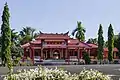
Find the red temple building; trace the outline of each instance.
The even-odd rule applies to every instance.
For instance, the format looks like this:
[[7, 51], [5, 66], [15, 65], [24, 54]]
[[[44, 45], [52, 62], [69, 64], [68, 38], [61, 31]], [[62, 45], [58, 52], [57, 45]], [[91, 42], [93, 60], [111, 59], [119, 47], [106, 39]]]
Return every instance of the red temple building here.
[[[74, 39], [69, 36], [68, 35], [69, 32], [65, 33], [57, 34], [59, 33], [52, 34], [54, 33], [42, 33], [41, 31], [41, 33], [38, 37], [31, 41], [23, 45], [22, 44], [22, 48], [24, 48], [24, 59], [28, 57], [30, 57], [33, 61], [34, 64], [34, 58], [38, 55], [40, 60], [53, 59], [61, 59], [68, 60], [73, 57], [78, 59], [82, 59], [83, 56], [82, 53], [84, 50], [87, 51], [91, 59], [96, 60], [97, 58], [97, 50], [98, 46], [95, 44], [90, 44], [83, 42], [80, 41], [76, 39]], [[106, 48], [104, 48], [104, 52], [103, 55], [104, 59], [107, 59], [108, 55], [108, 49]], [[118, 51], [115, 47], [114, 50], [113, 58], [115, 59], [119, 58], [116, 56], [116, 52], [118, 52]]]

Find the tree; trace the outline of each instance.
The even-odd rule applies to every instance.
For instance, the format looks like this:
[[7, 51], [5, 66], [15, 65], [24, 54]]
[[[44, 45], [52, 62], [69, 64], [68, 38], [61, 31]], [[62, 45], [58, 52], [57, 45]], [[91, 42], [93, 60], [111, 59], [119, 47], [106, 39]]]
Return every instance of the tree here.
[[16, 45], [12, 45], [11, 48], [11, 55], [12, 59], [14, 59], [18, 57], [21, 57], [23, 54], [24, 53], [23, 48], [20, 47], [22, 46]]
[[6, 3], [4, 7], [2, 18], [2, 22], [3, 22], [1, 26], [1, 33], [2, 41], [1, 39], [2, 43], [1, 54], [2, 63], [5, 67], [6, 62], [7, 64], [7, 65], [9, 69], [10, 73], [12, 69], [11, 57], [11, 53], [10, 49], [11, 45], [11, 31], [9, 23], [9, 16], [10, 18], [9, 9], [7, 3]]
[[86, 51], [83, 51], [82, 55], [83, 53], [83, 59], [85, 60], [85, 64], [90, 64], [91, 61], [89, 55]]
[[114, 42], [114, 35], [112, 25], [110, 23], [108, 30], [108, 60], [111, 62], [113, 59], [113, 54]]
[[19, 45], [18, 41], [19, 37], [18, 32], [15, 32], [15, 29], [12, 29], [11, 32], [11, 45]]
[[104, 47], [108, 47], [108, 41], [105, 41], [104, 43]]
[[34, 34], [34, 38], [38, 37], [41, 33], [41, 31], [38, 31], [40, 32], [37, 32]]
[[98, 52], [97, 57], [100, 62], [100, 64], [103, 59], [103, 49], [104, 43], [103, 32], [102, 25], [100, 24], [98, 32]]
[[97, 44], [98, 40], [97, 42], [97, 38], [93, 38], [95, 39], [91, 38], [87, 40], [89, 41], [85, 42], [88, 43]]
[[[15, 32], [15, 29], [12, 29], [11, 32], [11, 55], [12, 59], [17, 58], [17, 57], [21, 57], [23, 54], [23, 49], [20, 47], [19, 40], [18, 41], [19, 37], [18, 32]], [[13, 57], [14, 57], [15, 58], [13, 58]]]
[[85, 41], [85, 33], [86, 31], [84, 27], [82, 27], [81, 22], [77, 22], [77, 28], [74, 29], [72, 33], [72, 35], [76, 37], [79, 41]]
[[118, 40], [117, 49], [119, 50], [118, 55], [120, 59], [120, 34], [119, 32], [118, 38], [117, 42]]
[[[77, 28], [74, 29], [72, 33], [72, 36], [74, 36], [80, 41], [85, 41], [85, 33], [86, 31], [84, 27], [82, 27], [81, 22], [77, 22]], [[80, 61], [78, 57], [78, 63]], [[78, 55], [79, 57], [79, 53], [78, 51]]]
[[119, 33], [118, 35], [114, 35], [114, 47], [117, 47], [118, 43], [118, 41]]
[[19, 35], [21, 36], [19, 36], [20, 44], [24, 44], [30, 41], [34, 38], [34, 35], [35, 29], [30, 27], [26, 27], [24, 28], [23, 26], [22, 32], [21, 30]]

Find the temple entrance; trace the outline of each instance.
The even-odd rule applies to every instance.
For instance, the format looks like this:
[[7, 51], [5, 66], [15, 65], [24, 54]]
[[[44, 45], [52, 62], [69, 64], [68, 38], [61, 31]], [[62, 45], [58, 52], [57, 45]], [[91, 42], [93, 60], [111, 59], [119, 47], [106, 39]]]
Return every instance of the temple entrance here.
[[60, 59], [60, 54], [59, 50], [55, 50], [54, 52], [53, 50], [53, 58], [56, 59]]

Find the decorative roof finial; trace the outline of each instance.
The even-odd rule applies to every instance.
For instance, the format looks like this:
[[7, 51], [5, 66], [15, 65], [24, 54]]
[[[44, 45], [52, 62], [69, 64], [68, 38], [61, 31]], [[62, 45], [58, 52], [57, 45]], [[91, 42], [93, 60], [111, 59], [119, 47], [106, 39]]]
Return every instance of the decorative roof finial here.
[[68, 35], [69, 31], [65, 33], [64, 34], [64, 35]]
[[44, 34], [40, 31], [39, 32], [40, 34]]

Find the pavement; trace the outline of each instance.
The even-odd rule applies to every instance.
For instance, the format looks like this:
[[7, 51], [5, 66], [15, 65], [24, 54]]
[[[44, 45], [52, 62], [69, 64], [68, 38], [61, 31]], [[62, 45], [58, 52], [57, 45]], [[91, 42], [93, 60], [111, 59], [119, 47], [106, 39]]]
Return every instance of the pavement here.
[[[84, 69], [82, 68], [91, 69], [95, 69], [100, 71], [106, 74], [111, 76], [113, 80], [120, 80], [120, 64], [107, 64], [103, 65], [54, 65], [56, 66], [52, 65], [50, 66], [46, 66], [44, 67], [51, 68], [55, 68], [57, 66], [59, 68], [63, 68], [63, 69], [68, 71], [69, 72], [74, 73], [78, 73], [82, 70]], [[29, 69], [38, 67], [36, 66], [17, 66], [19, 67], [14, 67], [14, 73], [19, 69]], [[7, 74], [8, 70], [8, 68], [4, 67], [0, 67], [0, 76], [3, 75]], [[0, 79], [1, 80], [2, 80], [1, 76]]]

